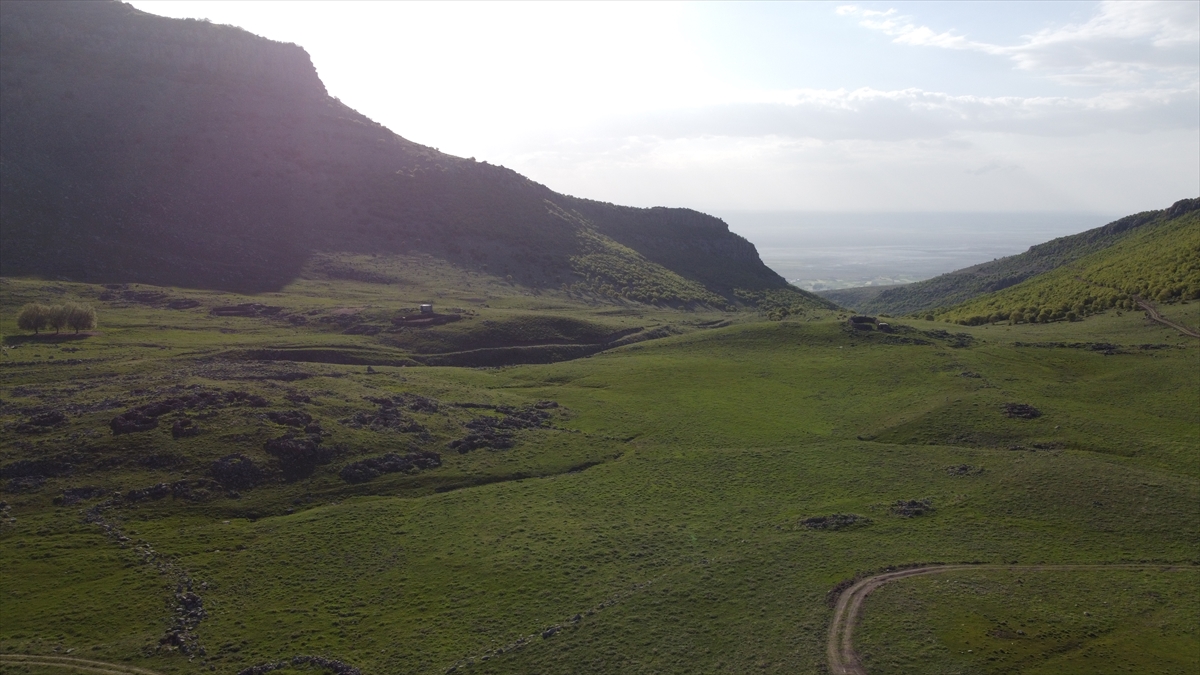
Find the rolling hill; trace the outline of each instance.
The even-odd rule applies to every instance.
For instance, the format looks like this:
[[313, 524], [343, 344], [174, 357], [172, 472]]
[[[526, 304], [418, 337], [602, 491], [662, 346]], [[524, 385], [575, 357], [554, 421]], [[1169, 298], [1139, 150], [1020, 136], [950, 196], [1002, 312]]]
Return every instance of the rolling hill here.
[[[1006, 289], [1038, 276], [1058, 269], [1115, 245], [1143, 231], [1195, 212], [1200, 206], [1200, 199], [1183, 199], [1165, 210], [1148, 211], [1127, 216], [1104, 226], [1034, 246], [1024, 253], [980, 264], [920, 282], [873, 291], [864, 295], [859, 288], [827, 292], [822, 294], [833, 301], [851, 306], [863, 312], [896, 315], [935, 313], [985, 295]], [[1161, 290], [1155, 287], [1155, 296]]]
[[1016, 285], [934, 313], [936, 317], [973, 325], [999, 321], [1046, 322], [1063, 319], [1074, 320], [1113, 308], [1133, 310], [1138, 298], [1165, 303], [1200, 299], [1200, 198], [1180, 202], [1108, 246]]
[[4, 275], [29, 275], [97, 282], [134, 282], [251, 292], [277, 290], [296, 277], [314, 252], [426, 254], [533, 288], [572, 288], [603, 297], [679, 305], [747, 304], [784, 294], [786, 306], [828, 307], [829, 302], [793, 288], [760, 261], [756, 249], [717, 218], [682, 208], [631, 208], [561, 195], [506, 168], [448, 155], [402, 138], [329, 96], [304, 49], [262, 38], [235, 27], [157, 17], [115, 2], [5, 2], [0, 8], [0, 191], [0, 264]]

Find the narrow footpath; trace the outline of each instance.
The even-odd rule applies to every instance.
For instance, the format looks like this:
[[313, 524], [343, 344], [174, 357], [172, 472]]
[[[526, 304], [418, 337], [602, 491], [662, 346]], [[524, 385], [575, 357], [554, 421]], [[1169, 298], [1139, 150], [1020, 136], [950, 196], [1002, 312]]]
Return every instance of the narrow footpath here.
[[98, 673], [106, 675], [161, 675], [155, 671], [123, 664], [117, 664], [69, 657], [45, 655], [9, 654], [1, 654], [0, 659], [0, 664], [11, 665], [25, 665], [60, 668], [71, 671], [89, 673]]

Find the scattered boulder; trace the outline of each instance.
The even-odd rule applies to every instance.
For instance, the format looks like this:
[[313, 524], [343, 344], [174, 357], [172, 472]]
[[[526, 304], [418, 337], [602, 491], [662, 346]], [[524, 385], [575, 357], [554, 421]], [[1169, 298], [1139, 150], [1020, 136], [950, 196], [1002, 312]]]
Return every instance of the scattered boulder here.
[[277, 424], [295, 427], [303, 427], [309, 424], [313, 419], [311, 415], [302, 411], [296, 410], [288, 411], [275, 411], [267, 413], [267, 417], [273, 422]]
[[92, 486], [83, 486], [85, 487], [69, 488], [64, 490], [61, 497], [55, 498], [54, 503], [61, 506], [68, 506], [73, 505], [82, 501], [98, 498], [107, 494], [106, 490], [100, 487]]
[[435, 413], [439, 411], [439, 403], [434, 399], [419, 395], [413, 394], [404, 396], [405, 403], [409, 410], [414, 412]]
[[172, 438], [177, 439], [199, 435], [201, 431], [199, 427], [194, 425], [193, 421], [189, 419], [177, 419], [172, 426]]
[[214, 316], [231, 317], [246, 317], [269, 316], [277, 314], [283, 310], [283, 307], [272, 306], [256, 303], [243, 303], [238, 305], [215, 307], [210, 311]]
[[369, 481], [385, 473], [416, 473], [417, 471], [439, 467], [442, 463], [440, 454], [430, 451], [415, 451], [402, 456], [392, 453], [380, 457], [367, 459], [349, 464], [341, 470], [340, 475], [345, 481], [352, 483], [360, 483]]
[[554, 625], [545, 629], [541, 634], [543, 639], [548, 639], [554, 636], [559, 633], [562, 629], [561, 625]]
[[290, 432], [284, 436], [265, 442], [264, 450], [279, 460], [280, 466], [286, 480], [293, 481], [311, 476], [319, 465], [327, 464], [331, 459], [331, 452], [320, 447], [322, 440], [320, 435], [312, 434], [297, 436]]
[[166, 306], [168, 309], [181, 310], [194, 308], [200, 306], [200, 302], [194, 299], [186, 298], [177, 298], [168, 302]]
[[511, 434], [503, 432], [489, 432], [472, 433], [462, 438], [451, 441], [448, 447], [464, 454], [476, 449], [487, 448], [499, 450], [512, 448], [515, 444]]
[[73, 467], [72, 460], [68, 455], [50, 458], [19, 460], [0, 467], [0, 478], [8, 479], [30, 477], [47, 477], [62, 476], [71, 473]]
[[35, 492], [41, 489], [45, 483], [46, 477], [39, 475], [17, 477], [10, 480], [5, 484], [5, 491], [11, 493], [24, 493]]
[[251, 407], [265, 407], [269, 404], [263, 397], [242, 391], [228, 391], [223, 393], [215, 391], [197, 391], [183, 396], [173, 397], [150, 402], [130, 409], [114, 418], [109, 425], [115, 435], [147, 431], [158, 427], [158, 417], [174, 411], [219, 408], [236, 404], [245, 404]]
[[892, 514], [907, 518], [925, 515], [935, 510], [930, 499], [926, 498], [918, 500], [899, 500], [890, 506], [889, 510]]
[[1006, 416], [1010, 418], [1033, 419], [1041, 416], [1043, 413], [1031, 405], [1019, 403], [1006, 403], [1004, 407], [1004, 412]]
[[379, 407], [375, 412], [359, 412], [349, 417], [338, 421], [342, 424], [357, 429], [367, 428], [376, 431], [390, 430], [408, 433], [417, 433], [426, 431], [425, 427], [416, 421], [405, 416], [397, 402], [404, 403], [404, 396], [395, 399], [381, 398], [367, 398], [372, 402], [377, 403]]
[[983, 472], [983, 468], [965, 464], [946, 467], [946, 472], [952, 476], [963, 476], [976, 475]]
[[242, 454], [234, 453], [223, 457], [213, 462], [210, 468], [210, 475], [227, 490], [234, 490], [249, 489], [261, 483], [264, 478], [264, 472], [248, 457]]
[[560, 407], [556, 401], [550, 400], [545, 400], [536, 402], [533, 407], [540, 410], [551, 409], [555, 409]]
[[164, 498], [172, 494], [172, 489], [167, 483], [161, 483], [141, 489], [130, 490], [123, 495], [126, 501], [135, 503], [146, 499], [157, 500]]
[[804, 529], [837, 531], [870, 524], [871, 520], [857, 514], [847, 513], [838, 513], [829, 515], [808, 517], [799, 523]]
[[62, 412], [57, 410], [53, 410], [33, 415], [27, 420], [16, 425], [14, 429], [19, 433], [37, 433], [62, 424], [66, 422], [66, 415]]
[[335, 675], [363, 675], [359, 669], [347, 663], [338, 660], [315, 656], [293, 656], [290, 660], [265, 663], [250, 667], [239, 671], [237, 675], [263, 675], [278, 670], [286, 669], [291, 666], [300, 667], [313, 667], [323, 669]]
[[875, 325], [879, 331], [886, 333], [893, 333], [894, 330], [889, 323], [883, 322], [879, 322]]

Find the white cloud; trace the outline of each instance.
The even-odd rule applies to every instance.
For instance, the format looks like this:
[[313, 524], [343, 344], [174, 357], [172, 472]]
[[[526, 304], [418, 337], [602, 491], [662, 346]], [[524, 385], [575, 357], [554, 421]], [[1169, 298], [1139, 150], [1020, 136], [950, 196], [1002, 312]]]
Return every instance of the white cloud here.
[[973, 40], [952, 30], [938, 32], [892, 10], [884, 11], [867, 10], [851, 5], [838, 7], [839, 15], [859, 17], [861, 26], [892, 36], [897, 44], [975, 51], [1008, 58], [1020, 69], [1043, 74], [1061, 83], [1102, 85], [1173, 84], [1177, 86], [1194, 85], [1200, 72], [1200, 2], [1117, 2], [1112, 0], [1100, 4], [1097, 14], [1086, 22], [1047, 29], [1025, 36], [1017, 44], [1001, 45]]
[[654, 136], [664, 138], [719, 136], [775, 136], [793, 138], [891, 140], [940, 137], [959, 132], [1002, 132], [1041, 136], [1075, 136], [1106, 131], [1138, 133], [1168, 129], [1193, 129], [1200, 114], [1196, 90], [1153, 90], [1104, 93], [1089, 97], [985, 97], [910, 89], [887, 91], [865, 88], [853, 90], [801, 90], [756, 92], [722, 104], [615, 116], [583, 133], [596, 137]]

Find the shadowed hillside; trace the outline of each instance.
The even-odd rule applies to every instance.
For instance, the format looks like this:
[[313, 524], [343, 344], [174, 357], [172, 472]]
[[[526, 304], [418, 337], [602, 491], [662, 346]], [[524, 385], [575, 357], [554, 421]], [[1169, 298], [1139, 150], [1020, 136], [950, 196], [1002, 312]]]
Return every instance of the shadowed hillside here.
[[303, 48], [261, 38], [235, 27], [157, 17], [116, 2], [5, 2], [0, 8], [1, 91], [2, 273], [109, 282], [137, 282], [253, 292], [278, 289], [295, 277], [314, 251], [429, 254], [533, 287], [583, 287], [594, 293], [646, 302], [719, 304], [783, 291], [794, 305], [825, 306], [828, 302], [794, 289], [760, 262], [753, 244], [730, 232], [724, 222], [688, 209], [628, 208], [560, 195], [505, 168], [450, 156], [403, 139], [328, 95]]
[[[1003, 290], [1112, 246], [1148, 226], [1158, 224], [1200, 209], [1200, 199], [1184, 199], [1163, 210], [1149, 211], [1127, 216], [1101, 227], [1034, 246], [1024, 253], [970, 267], [916, 283], [885, 289], [872, 296], [863, 297], [853, 306], [860, 311], [871, 313], [908, 314], [947, 308], [987, 294]], [[852, 304], [852, 298], [846, 290], [826, 294], [831, 300]]]

